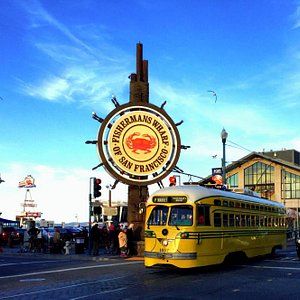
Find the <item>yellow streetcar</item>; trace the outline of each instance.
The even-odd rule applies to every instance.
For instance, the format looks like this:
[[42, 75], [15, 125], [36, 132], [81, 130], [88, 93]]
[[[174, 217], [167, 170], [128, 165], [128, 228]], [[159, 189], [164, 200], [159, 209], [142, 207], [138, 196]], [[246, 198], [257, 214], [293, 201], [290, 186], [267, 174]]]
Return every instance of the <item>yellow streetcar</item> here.
[[285, 221], [286, 215], [284, 205], [277, 202], [254, 196], [198, 186], [186, 185], [161, 189], [150, 196], [147, 202], [146, 211], [145, 238], [145, 267], [171, 265], [181, 268], [189, 268], [222, 263], [227, 256], [244, 254], [248, 257], [265, 255], [286, 247], [286, 228]]

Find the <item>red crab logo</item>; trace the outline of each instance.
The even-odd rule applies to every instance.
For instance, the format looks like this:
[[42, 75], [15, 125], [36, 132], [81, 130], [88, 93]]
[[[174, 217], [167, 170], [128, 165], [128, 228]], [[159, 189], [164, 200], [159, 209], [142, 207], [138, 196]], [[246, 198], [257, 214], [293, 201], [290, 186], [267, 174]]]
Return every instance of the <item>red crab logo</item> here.
[[132, 152], [137, 153], [138, 150], [145, 151], [144, 154], [149, 153], [151, 152], [151, 148], [152, 150], [156, 145], [157, 143], [156, 138], [148, 134], [142, 134], [142, 137], [137, 138], [139, 137], [136, 136], [140, 136], [140, 133], [136, 132], [132, 133], [134, 134], [129, 135], [129, 136], [126, 140], [126, 145], [127, 145], [129, 149], [133, 149]]

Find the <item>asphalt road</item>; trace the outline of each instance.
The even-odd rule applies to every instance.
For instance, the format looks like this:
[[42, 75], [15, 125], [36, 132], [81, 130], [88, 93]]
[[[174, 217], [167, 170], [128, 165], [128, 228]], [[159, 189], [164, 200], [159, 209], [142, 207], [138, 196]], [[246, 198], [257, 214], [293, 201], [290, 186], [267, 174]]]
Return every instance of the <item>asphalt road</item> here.
[[89, 259], [71, 259], [67, 257], [58, 259], [54, 256], [37, 256], [0, 255], [0, 299], [148, 299], [288, 299], [300, 299], [300, 262], [296, 256], [294, 246], [285, 251], [279, 251], [275, 258], [269, 258], [250, 260], [239, 264], [235, 263], [191, 270], [165, 269], [145, 269], [142, 260], [113, 258], [96, 261]]

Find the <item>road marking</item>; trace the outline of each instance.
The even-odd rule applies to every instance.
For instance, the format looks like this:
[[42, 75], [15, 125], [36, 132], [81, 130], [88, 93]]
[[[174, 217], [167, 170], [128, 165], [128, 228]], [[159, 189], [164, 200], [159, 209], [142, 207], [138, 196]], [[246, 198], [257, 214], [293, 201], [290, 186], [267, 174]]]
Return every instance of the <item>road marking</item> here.
[[24, 279], [18, 280], [21, 282], [37, 282], [44, 281], [47, 279], [43, 278], [27, 278], [29, 279]]
[[45, 263], [60, 262], [56, 260], [50, 260], [48, 261], [40, 261], [24, 262], [12, 263], [0, 264], [0, 267], [5, 266], [23, 265], [39, 264]]
[[0, 279], [4, 279], [22, 277], [31, 276], [45, 274], [59, 273], [87, 269], [102, 268], [119, 266], [126, 265], [139, 264], [143, 263], [139, 261], [131, 261], [133, 262], [114, 263], [116, 264], [110, 263], [111, 264], [100, 265], [86, 266], [76, 267], [64, 269], [53, 270], [36, 272], [20, 274], [4, 276], [1, 276]]
[[[279, 267], [269, 266], [265, 266], [249, 265], [239, 265], [246, 268], [248, 268], [246, 267], [265, 269], [272, 269], [287, 270], [293, 270], [300, 271], [300, 266], [299, 268], [287, 267]], [[238, 266], [237, 264], [236, 266]]]
[[1, 297], [0, 299], [7, 299], [12, 298], [19, 297], [36, 294], [50, 292], [59, 290], [72, 288], [86, 285], [105, 282], [112, 280], [116, 280], [127, 277], [128, 276], [118, 276], [120, 277], [116, 277], [105, 279], [94, 281], [92, 281], [84, 283], [74, 284], [66, 286], [55, 288], [47, 289], [36, 291], [19, 294], [17, 294], [9, 296]]
[[268, 262], [281, 263], [290, 263], [297, 264], [294, 262], [299, 260], [297, 258], [297, 260], [290, 258], [292, 259], [286, 260], [277, 259], [279, 260], [264, 260], [264, 262]]
[[122, 287], [124, 288], [120, 288], [112, 290], [105, 291], [97, 293], [87, 295], [74, 298], [71, 298], [71, 300], [75, 300], [87, 298], [93, 296], [104, 294], [115, 292], [121, 291], [127, 289], [127, 287]]

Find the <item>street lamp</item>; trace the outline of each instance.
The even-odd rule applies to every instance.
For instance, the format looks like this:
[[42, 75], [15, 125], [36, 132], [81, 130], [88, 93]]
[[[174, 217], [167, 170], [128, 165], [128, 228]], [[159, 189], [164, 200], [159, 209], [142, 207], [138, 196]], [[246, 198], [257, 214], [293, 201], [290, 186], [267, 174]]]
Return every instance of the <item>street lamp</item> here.
[[222, 165], [222, 181], [223, 185], [226, 185], [226, 161], [225, 150], [226, 140], [228, 136], [228, 134], [224, 128], [223, 128], [221, 132], [221, 137], [223, 146], [223, 150]]
[[111, 207], [111, 195], [112, 185], [106, 185], [106, 189], [107, 187], [109, 191], [109, 197], [108, 204], [109, 202], [109, 207]]

